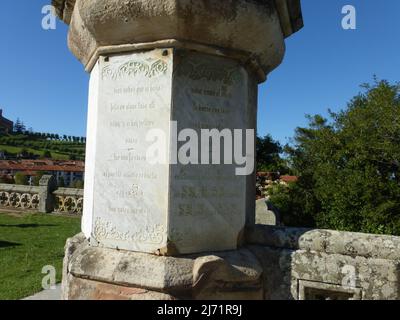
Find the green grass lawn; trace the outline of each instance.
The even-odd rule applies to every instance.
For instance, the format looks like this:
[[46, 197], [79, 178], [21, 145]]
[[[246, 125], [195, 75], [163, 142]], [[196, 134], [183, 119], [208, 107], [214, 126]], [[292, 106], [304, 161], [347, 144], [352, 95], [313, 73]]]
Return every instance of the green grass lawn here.
[[44, 266], [49, 265], [54, 266], [57, 271], [57, 282], [61, 282], [62, 272], [62, 262], [64, 254], [64, 246], [67, 238], [72, 236], [80, 232], [80, 217], [70, 217], [39, 214], [10, 214], [0, 213], [0, 300], [9, 299], [20, 299], [38, 292], [42, 290], [42, 279], [46, 275], [41, 273]]

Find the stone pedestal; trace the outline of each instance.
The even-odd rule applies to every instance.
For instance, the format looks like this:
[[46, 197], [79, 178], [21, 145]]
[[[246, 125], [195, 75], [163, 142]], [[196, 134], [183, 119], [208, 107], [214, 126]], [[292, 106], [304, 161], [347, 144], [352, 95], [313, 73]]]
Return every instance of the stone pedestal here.
[[[70, 27], [68, 43], [71, 50], [91, 74], [90, 81], [84, 212], [82, 227], [88, 251], [80, 250], [77, 258], [67, 255], [64, 285], [65, 298], [81, 298], [73, 289], [77, 282], [75, 275], [93, 281], [110, 282], [109, 278], [85, 275], [90, 268], [76, 270], [80, 268], [80, 258], [106, 256], [105, 260], [90, 262], [93, 267], [111, 268], [109, 257], [120, 254], [141, 255], [145, 261], [176, 261], [154, 256], [177, 256], [207, 252], [237, 250], [243, 242], [245, 226], [255, 224], [255, 174], [254, 135], [247, 139], [246, 133], [255, 133], [257, 110], [257, 84], [266, 80], [266, 75], [281, 63], [285, 51], [284, 39], [302, 27], [300, 0], [164, 0], [52, 0], [58, 14]], [[77, 286], [86, 286], [88, 293], [84, 297], [99, 298], [112, 287], [102, 288], [88, 281]], [[218, 141], [204, 140], [204, 130], [213, 130], [219, 132]], [[169, 278], [169, 269], [156, 270], [150, 278]], [[136, 258], [128, 258], [127, 267], [135, 269]], [[131, 288], [135, 286], [127, 273], [125, 281]], [[136, 287], [152, 289], [147, 283]], [[222, 151], [223, 156], [218, 160], [217, 151]], [[156, 152], [151, 152], [155, 144], [159, 146]], [[165, 292], [158, 286], [154, 292]], [[238, 161], [234, 154], [239, 154], [242, 161]], [[207, 263], [213, 268], [219, 264]], [[239, 274], [235, 281], [242, 282]], [[116, 281], [116, 286], [125, 285]]]
[[163, 257], [149, 254], [94, 247], [90, 246], [82, 233], [81, 234], [67, 241], [64, 262], [63, 285], [63, 299], [74, 300], [95, 300], [99, 299], [112, 300], [166, 300], [189, 299], [230, 299], [259, 300], [263, 299], [262, 269], [256, 258], [249, 250], [245, 249], [234, 251], [189, 255], [182, 257]]

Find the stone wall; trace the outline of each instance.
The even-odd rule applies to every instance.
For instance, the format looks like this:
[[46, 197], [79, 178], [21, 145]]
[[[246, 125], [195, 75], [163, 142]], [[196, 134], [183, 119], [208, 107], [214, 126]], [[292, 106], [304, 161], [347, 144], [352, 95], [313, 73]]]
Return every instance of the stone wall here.
[[26, 210], [44, 213], [56, 212], [60, 213], [81, 214], [83, 207], [83, 190], [70, 188], [57, 188], [54, 176], [45, 175], [40, 181], [39, 186], [30, 186], [3, 184], [0, 184], [0, 207], [21, 210]]
[[263, 269], [264, 296], [266, 300], [272, 299], [307, 300], [315, 299], [340, 300], [358, 299], [367, 300], [385, 300], [400, 299], [400, 237], [365, 234], [324, 230], [316, 230], [261, 226], [256, 226], [248, 231], [247, 236], [248, 249], [259, 259]]
[[63, 299], [155, 299], [168, 300], [172, 299], [283, 300], [389, 300], [400, 299], [400, 276], [399, 272], [400, 256], [400, 237], [372, 235], [344, 232], [288, 228], [257, 225], [247, 230], [247, 242], [240, 250], [170, 257], [95, 247], [91, 247], [83, 235], [79, 235], [67, 241], [63, 279]]

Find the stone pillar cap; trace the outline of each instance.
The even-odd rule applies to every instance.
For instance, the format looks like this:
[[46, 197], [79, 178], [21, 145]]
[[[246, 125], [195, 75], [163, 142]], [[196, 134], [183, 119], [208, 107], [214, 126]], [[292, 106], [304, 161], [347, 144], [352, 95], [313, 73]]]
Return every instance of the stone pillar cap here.
[[[289, 37], [289, 36], [298, 31], [304, 26], [301, 8], [300, 0], [275, 0], [275, 2], [278, 7], [283, 30], [285, 37]], [[77, 0], [52, 0], [52, 4], [56, 10], [57, 16], [67, 24], [69, 25], [71, 20], [72, 14], [76, 1]], [[260, 3], [264, 2], [266, 3], [271, 0], [259, 0]]]
[[216, 54], [240, 59], [253, 65], [261, 80], [265, 80], [265, 76], [282, 62], [285, 50], [284, 39], [301, 29], [303, 25], [300, 0], [160, 0], [51, 0], [58, 16], [66, 23], [70, 25], [68, 44], [72, 52], [84, 65], [89, 72], [101, 54], [148, 49], [156, 47], [182, 47], [202, 51], [205, 47], [214, 48]]

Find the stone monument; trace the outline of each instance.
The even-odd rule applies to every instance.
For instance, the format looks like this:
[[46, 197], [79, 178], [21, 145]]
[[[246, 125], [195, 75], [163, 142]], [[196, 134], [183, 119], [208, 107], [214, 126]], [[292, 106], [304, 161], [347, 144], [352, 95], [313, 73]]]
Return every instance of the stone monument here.
[[[190, 136], [186, 128], [200, 136], [205, 129], [229, 132], [245, 132], [256, 129], [257, 103], [257, 87], [282, 61], [285, 51], [285, 39], [303, 27], [299, 0], [52, 0], [58, 15], [69, 26], [68, 45], [73, 54], [81, 61], [90, 75], [84, 206], [81, 235], [68, 241], [64, 265], [63, 294], [65, 299], [102, 298], [241, 298], [241, 292], [247, 292], [249, 298], [261, 298], [258, 282], [261, 271], [254, 256], [246, 249], [241, 249], [245, 236], [245, 228], [255, 224], [255, 170], [240, 174], [236, 163], [215, 164], [208, 141], [198, 143], [201, 161], [177, 162], [178, 149]], [[154, 162], [149, 151], [156, 140], [148, 138], [156, 132], [164, 137], [163, 149], [164, 162]], [[254, 141], [242, 137], [241, 152], [250, 168], [254, 168]], [[230, 284], [219, 290], [205, 274], [213, 274], [212, 279]], [[230, 140], [224, 136], [224, 143]]]

